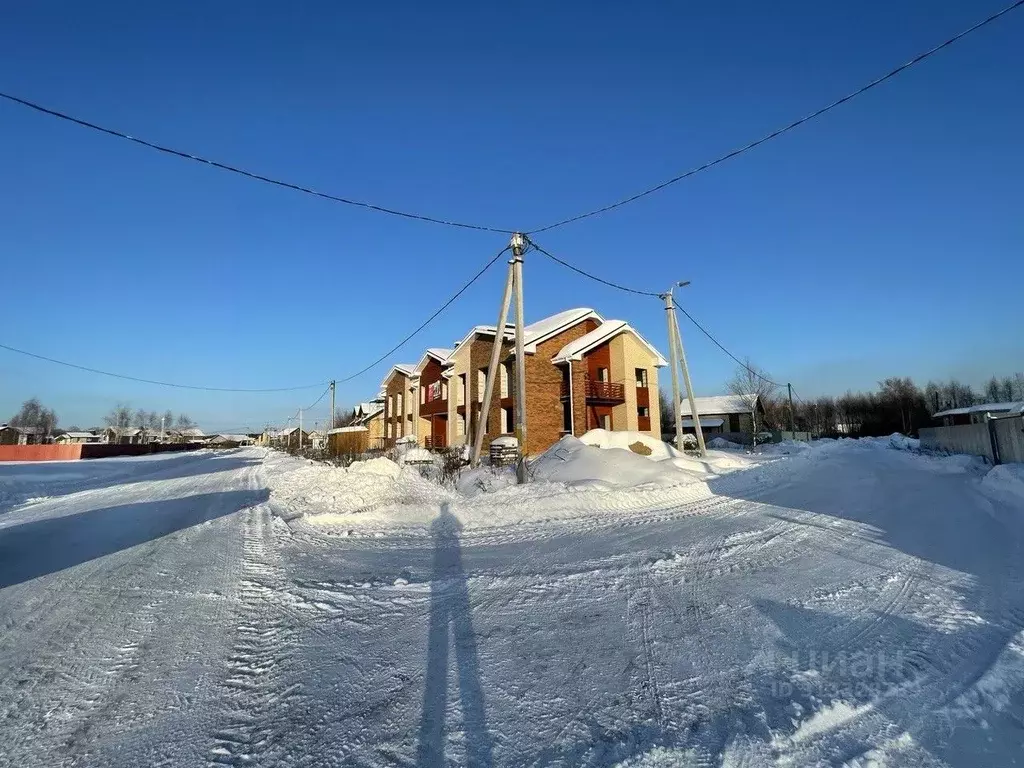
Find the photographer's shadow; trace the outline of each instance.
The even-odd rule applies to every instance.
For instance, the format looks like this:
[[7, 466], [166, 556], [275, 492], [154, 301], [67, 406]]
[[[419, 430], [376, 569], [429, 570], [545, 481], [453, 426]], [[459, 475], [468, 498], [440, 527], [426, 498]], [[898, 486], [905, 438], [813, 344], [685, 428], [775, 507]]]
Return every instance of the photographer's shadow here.
[[449, 646], [453, 647], [466, 746], [466, 766], [492, 766], [492, 750], [491, 737], [487, 730], [485, 704], [480, 678], [478, 653], [459, 541], [460, 523], [445, 503], [431, 527], [434, 544], [430, 615], [424, 697], [417, 751], [417, 765], [425, 768], [445, 765], [446, 723], [449, 664]]

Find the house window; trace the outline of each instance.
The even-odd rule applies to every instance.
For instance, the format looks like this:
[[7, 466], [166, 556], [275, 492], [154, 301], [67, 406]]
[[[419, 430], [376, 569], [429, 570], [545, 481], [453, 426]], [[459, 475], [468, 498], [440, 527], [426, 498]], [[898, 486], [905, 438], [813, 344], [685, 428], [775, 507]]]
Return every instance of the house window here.
[[504, 398], [510, 396], [509, 389], [510, 367], [508, 363], [504, 363], [499, 366], [500, 382], [500, 397]]
[[600, 420], [601, 428], [607, 430], [612, 430], [612, 421], [611, 414], [605, 413], [600, 416]]
[[641, 406], [637, 408], [638, 417], [642, 419], [650, 419], [650, 414], [649, 407]]
[[468, 384], [466, 374], [459, 374], [458, 379], [459, 379], [457, 397], [457, 405], [465, 405], [468, 398], [468, 392], [467, 388]]
[[597, 377], [598, 381], [606, 383], [609, 381], [609, 369], [602, 367], [597, 369]]
[[571, 412], [572, 405], [569, 400], [565, 400], [562, 402], [563, 418], [563, 424], [562, 431], [568, 433], [572, 432], [572, 410]]
[[503, 432], [506, 434], [512, 434], [515, 430], [514, 426], [513, 411], [512, 407], [502, 408], [502, 414]]
[[403, 396], [401, 392], [396, 395], [396, 412], [399, 416], [404, 413], [403, 402]]
[[386, 437], [390, 439], [393, 435], [393, 424], [389, 420], [386, 424]]
[[482, 402], [486, 385], [487, 372], [485, 367], [478, 370], [477, 383], [477, 397], [478, 401]]
[[427, 395], [427, 387], [420, 387], [420, 403], [424, 405], [427, 401], [426, 395]]
[[461, 437], [465, 435], [465, 415], [459, 414], [456, 418], [456, 436]]
[[728, 417], [729, 427], [729, 431], [732, 432], [737, 433], [741, 431], [740, 418], [740, 414], [729, 414]]
[[636, 386], [639, 388], [648, 388], [648, 380], [647, 369], [643, 368], [636, 368], [635, 371]]

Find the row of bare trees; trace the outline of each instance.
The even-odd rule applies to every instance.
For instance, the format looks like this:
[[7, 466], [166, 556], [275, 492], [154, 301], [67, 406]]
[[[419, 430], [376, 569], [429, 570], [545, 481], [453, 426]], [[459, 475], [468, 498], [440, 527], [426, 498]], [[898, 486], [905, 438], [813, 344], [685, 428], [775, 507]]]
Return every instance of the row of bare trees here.
[[[920, 388], [910, 377], [890, 377], [880, 382], [876, 392], [848, 392], [838, 397], [821, 396], [812, 400], [794, 399], [792, 420], [798, 431], [807, 431], [817, 436], [879, 436], [893, 433], [916, 434], [917, 430], [932, 423], [931, 415], [943, 410], [994, 402], [1024, 401], [1024, 371], [1011, 375], [991, 378], [981, 391], [955, 379], [943, 382], [930, 381]], [[756, 417], [755, 430], [788, 430], [791, 422], [789, 403], [785, 389], [776, 384], [767, 372], [748, 360], [736, 372], [729, 384], [730, 393], [747, 397], [757, 396], [765, 411]], [[669, 432], [673, 429], [671, 399], [663, 390], [661, 411], [664, 431]]]
[[[880, 382], [876, 392], [849, 392], [837, 397], [821, 396], [811, 400], [795, 399], [793, 409], [793, 420], [798, 430], [821, 436], [876, 436], [894, 433], [916, 434], [918, 429], [932, 424], [932, 415], [940, 411], [986, 403], [1024, 401], [1024, 373], [1018, 372], [1011, 376], [992, 377], [980, 393], [969, 385], [954, 379], [946, 382], [929, 381], [921, 388], [909, 377], [890, 377]], [[768, 429], [788, 429], [790, 417], [788, 400], [780, 389], [742, 367], [731, 384], [731, 391], [737, 394], [758, 394], [765, 407], [764, 421]], [[755, 366], [750, 366], [756, 373], [770, 379]]]
[[165, 411], [162, 415], [156, 411], [148, 411], [144, 409], [134, 409], [128, 404], [119, 403], [103, 418], [105, 426], [126, 429], [132, 428], [153, 431], [163, 429], [186, 429], [196, 426], [194, 421], [185, 413], [181, 413], [176, 418], [170, 410]]

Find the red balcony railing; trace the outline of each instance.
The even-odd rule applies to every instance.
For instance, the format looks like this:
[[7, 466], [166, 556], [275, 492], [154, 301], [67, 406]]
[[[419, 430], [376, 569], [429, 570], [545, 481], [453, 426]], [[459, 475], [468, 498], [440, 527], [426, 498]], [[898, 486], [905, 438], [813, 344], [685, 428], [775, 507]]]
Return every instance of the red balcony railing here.
[[[625, 402], [624, 385], [620, 383], [605, 382], [587, 379], [584, 383], [584, 395], [586, 400], [598, 402], [613, 402], [618, 403]], [[562, 381], [560, 391], [562, 397], [569, 397], [569, 387], [567, 382]]]

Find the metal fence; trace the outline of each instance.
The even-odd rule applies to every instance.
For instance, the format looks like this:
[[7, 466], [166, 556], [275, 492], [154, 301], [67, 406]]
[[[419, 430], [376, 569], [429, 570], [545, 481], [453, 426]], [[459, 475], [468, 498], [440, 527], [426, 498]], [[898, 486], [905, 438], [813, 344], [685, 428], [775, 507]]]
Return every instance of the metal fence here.
[[1009, 462], [1024, 462], [1024, 416], [1019, 416], [993, 418], [984, 423], [942, 427], [922, 428], [919, 432], [922, 448], [982, 456], [994, 464]]

